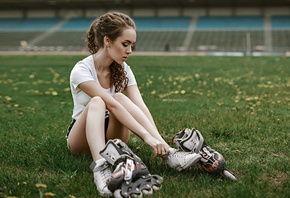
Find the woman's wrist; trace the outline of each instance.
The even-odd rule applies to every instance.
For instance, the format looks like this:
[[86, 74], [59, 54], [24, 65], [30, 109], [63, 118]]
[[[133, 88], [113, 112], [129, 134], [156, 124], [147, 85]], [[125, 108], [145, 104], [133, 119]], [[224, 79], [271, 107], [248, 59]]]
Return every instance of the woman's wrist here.
[[145, 136], [142, 138], [145, 143], [151, 147], [153, 147], [152, 142], [153, 138], [154, 138], [151, 134], [147, 133], [143, 135]]

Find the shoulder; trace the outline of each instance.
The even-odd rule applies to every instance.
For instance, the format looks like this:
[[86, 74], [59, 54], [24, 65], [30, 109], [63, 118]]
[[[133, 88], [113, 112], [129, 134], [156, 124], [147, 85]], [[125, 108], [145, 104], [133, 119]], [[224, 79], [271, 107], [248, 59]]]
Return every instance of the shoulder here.
[[125, 61], [122, 65], [124, 69], [124, 70], [126, 73], [131, 72], [132, 72], [131, 68]]
[[124, 63], [122, 64], [125, 70], [126, 69], [130, 69], [130, 67], [126, 62], [122, 62]]
[[73, 66], [72, 72], [75, 71], [82, 70], [86, 69], [84, 70], [91, 70], [94, 62], [93, 63], [93, 59], [92, 55], [91, 55], [87, 57], [82, 60], [77, 62], [74, 67]]
[[91, 54], [90, 56], [88, 56], [82, 60], [76, 63], [75, 67], [82, 66], [88, 67], [88, 68], [92, 66], [93, 64], [93, 58]]

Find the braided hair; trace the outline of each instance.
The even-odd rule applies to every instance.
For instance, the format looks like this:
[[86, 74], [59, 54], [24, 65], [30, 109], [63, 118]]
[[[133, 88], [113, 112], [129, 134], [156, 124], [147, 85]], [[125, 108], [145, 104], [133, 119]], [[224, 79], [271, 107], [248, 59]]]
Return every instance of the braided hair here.
[[[108, 12], [97, 19], [92, 23], [86, 35], [86, 40], [88, 48], [90, 53], [93, 54], [97, 53], [99, 49], [104, 47], [104, 37], [106, 36], [113, 42], [120, 36], [122, 35], [124, 29], [130, 27], [136, 29], [134, 21], [128, 16], [122, 13], [116, 12]], [[115, 61], [109, 66], [110, 72], [110, 83], [111, 89], [114, 85], [115, 88], [115, 92], [119, 92], [123, 90], [126, 86], [128, 82], [128, 78], [126, 76], [124, 72], [124, 67]]]

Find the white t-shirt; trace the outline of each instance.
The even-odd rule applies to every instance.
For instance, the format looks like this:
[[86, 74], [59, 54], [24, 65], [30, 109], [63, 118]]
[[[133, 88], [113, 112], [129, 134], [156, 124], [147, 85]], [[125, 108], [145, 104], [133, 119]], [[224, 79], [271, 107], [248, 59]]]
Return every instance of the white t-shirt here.
[[[70, 86], [73, 99], [74, 103], [73, 113], [72, 118], [77, 120], [87, 104], [90, 101], [91, 97], [89, 96], [78, 87], [78, 85], [84, 82], [89, 81], [95, 81], [101, 86], [98, 80], [97, 73], [94, 64], [93, 56], [91, 55], [80, 61], [74, 66], [74, 67], [71, 72], [70, 77]], [[122, 65], [124, 68], [125, 73], [128, 79], [128, 83], [127, 86], [136, 85], [137, 85], [134, 74], [133, 73], [129, 66], [124, 62]], [[115, 94], [115, 89], [114, 87], [111, 89], [107, 89], [103, 88], [104, 90], [112, 96]]]

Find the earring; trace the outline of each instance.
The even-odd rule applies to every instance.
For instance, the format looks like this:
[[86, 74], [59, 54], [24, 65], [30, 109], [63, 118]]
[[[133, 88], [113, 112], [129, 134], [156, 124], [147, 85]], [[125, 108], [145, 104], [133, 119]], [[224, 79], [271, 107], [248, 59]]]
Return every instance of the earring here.
[[106, 43], [106, 46], [108, 50], [109, 48], [109, 43]]

